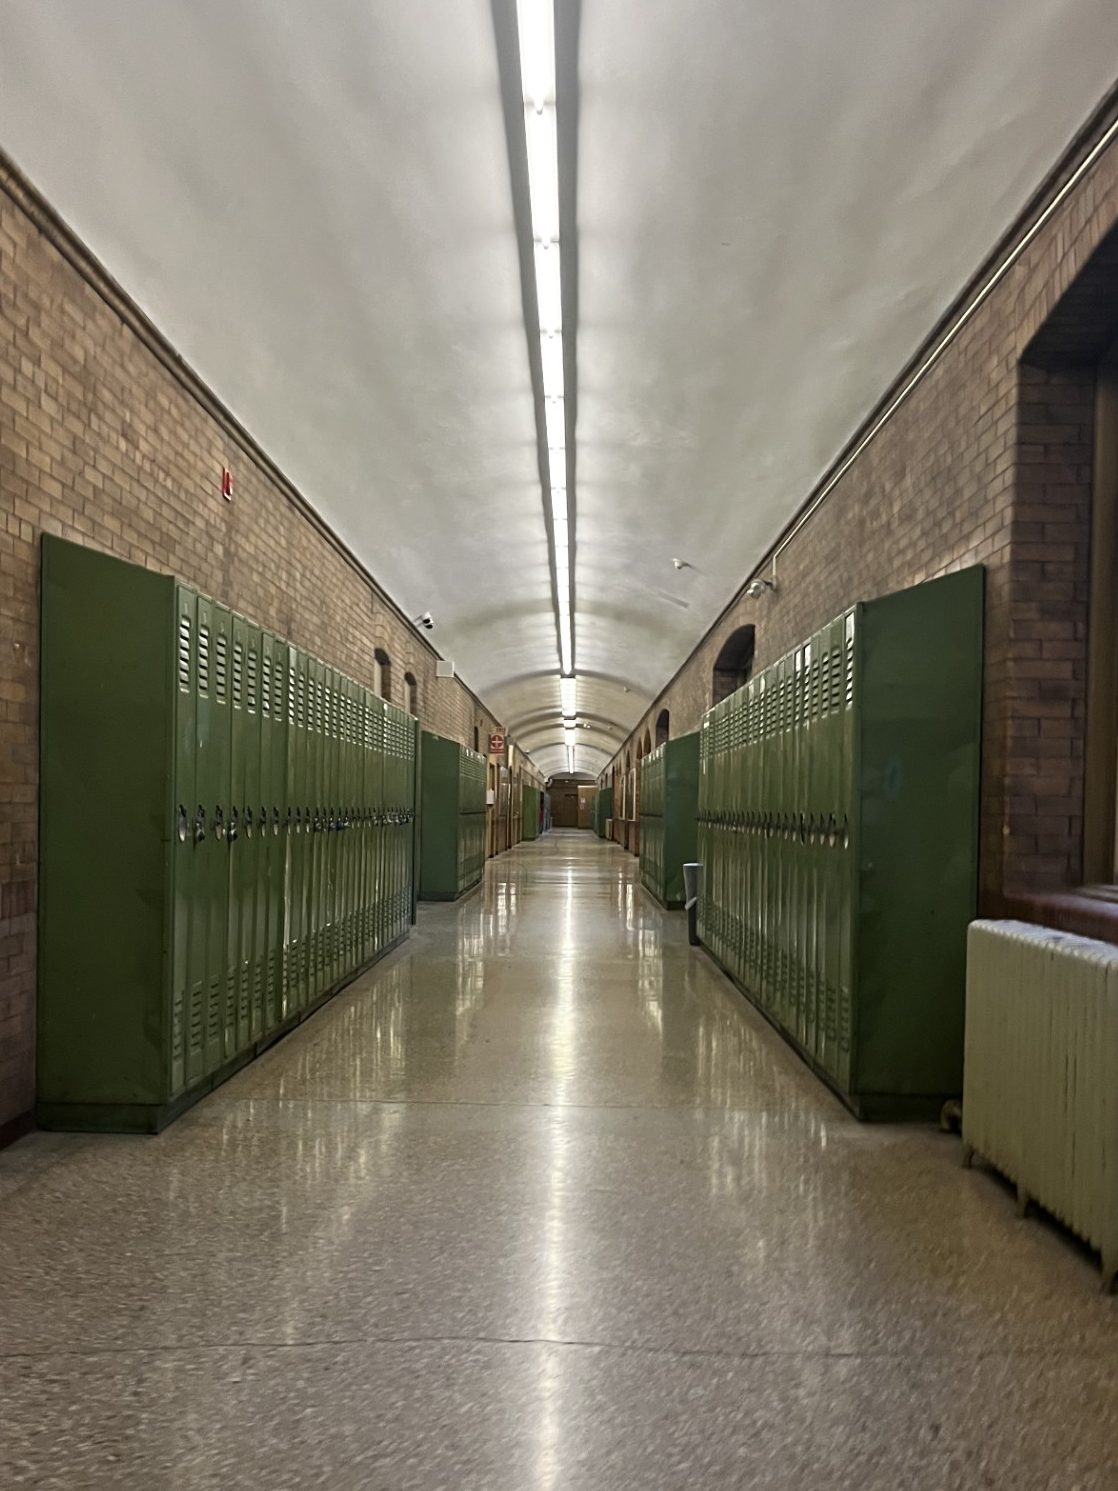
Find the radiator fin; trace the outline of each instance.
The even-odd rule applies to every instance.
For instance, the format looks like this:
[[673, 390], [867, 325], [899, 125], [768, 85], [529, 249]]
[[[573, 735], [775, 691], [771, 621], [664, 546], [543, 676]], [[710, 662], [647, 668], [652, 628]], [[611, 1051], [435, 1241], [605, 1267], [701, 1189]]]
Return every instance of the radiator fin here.
[[1104, 1285], [1110, 1285], [1118, 1268], [1118, 947], [1025, 923], [980, 921], [969, 927], [968, 942], [963, 1121], [963, 1141], [1102, 1254]]

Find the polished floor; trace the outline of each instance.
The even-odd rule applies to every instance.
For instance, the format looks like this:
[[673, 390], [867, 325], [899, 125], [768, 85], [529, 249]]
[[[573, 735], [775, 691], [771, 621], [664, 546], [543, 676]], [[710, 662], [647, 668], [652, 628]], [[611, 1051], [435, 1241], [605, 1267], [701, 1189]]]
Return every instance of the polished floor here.
[[1016, 1220], [1009, 1192], [988, 1175], [960, 1169], [958, 1140], [924, 1128], [860, 1128], [687, 940], [681, 914], [662, 914], [636, 885], [634, 860], [587, 834], [556, 833], [489, 864], [484, 892], [456, 906], [424, 908], [411, 941], [158, 1139], [34, 1135], [0, 1154], [0, 1486], [117, 1491], [469, 1488], [779, 1488], [783, 1491], [938, 1491], [1118, 1489], [1118, 1302], [1100, 1297], [1093, 1261], [1053, 1228]]

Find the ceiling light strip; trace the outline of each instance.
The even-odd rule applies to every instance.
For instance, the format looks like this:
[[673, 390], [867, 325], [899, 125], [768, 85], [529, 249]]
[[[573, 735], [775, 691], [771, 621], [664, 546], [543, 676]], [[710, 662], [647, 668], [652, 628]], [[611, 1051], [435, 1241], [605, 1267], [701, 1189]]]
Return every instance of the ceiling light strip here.
[[[560, 246], [554, 0], [517, 0], [520, 67], [523, 99], [541, 361], [548, 474], [548, 502], [555, 559], [555, 600], [561, 677], [565, 680], [573, 671], [571, 516], [566, 485], [566, 428]], [[573, 731], [566, 736], [569, 764], [573, 770]], [[562, 697], [564, 718], [574, 717], [573, 695], [569, 711], [565, 693]]]

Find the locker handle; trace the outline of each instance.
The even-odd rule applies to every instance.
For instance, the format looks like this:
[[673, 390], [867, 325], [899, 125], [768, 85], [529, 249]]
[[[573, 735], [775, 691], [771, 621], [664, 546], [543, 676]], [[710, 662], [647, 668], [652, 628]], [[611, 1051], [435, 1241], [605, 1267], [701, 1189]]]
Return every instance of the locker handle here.
[[235, 806], [231, 808], [230, 816], [226, 832], [226, 842], [232, 844], [239, 836], [239, 817], [237, 808]]
[[195, 843], [199, 843], [203, 842], [206, 836], [206, 814], [203, 806], [199, 805], [196, 812], [194, 822], [194, 839]]
[[180, 803], [177, 814], [177, 836], [180, 843], [185, 843], [187, 839], [189, 827], [187, 809]]
[[278, 836], [280, 829], [280, 811], [275, 805], [272, 810], [272, 828], [273, 836]]
[[222, 840], [225, 834], [223, 810], [219, 804], [215, 809], [212, 823], [212, 827], [215, 839]]
[[249, 806], [245, 808], [244, 821], [244, 831], [246, 839], [251, 839], [253, 830], [253, 815], [251, 807]]

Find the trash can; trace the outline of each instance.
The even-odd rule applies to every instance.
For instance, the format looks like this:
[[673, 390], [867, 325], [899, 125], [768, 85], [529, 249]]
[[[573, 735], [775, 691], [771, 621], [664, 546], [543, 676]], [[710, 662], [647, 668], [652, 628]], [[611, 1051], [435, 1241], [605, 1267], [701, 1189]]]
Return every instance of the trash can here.
[[697, 927], [697, 912], [703, 866], [701, 862], [688, 862], [683, 865], [683, 871], [685, 898], [685, 907], [687, 914], [688, 938], [690, 945], [696, 946], [700, 945]]

